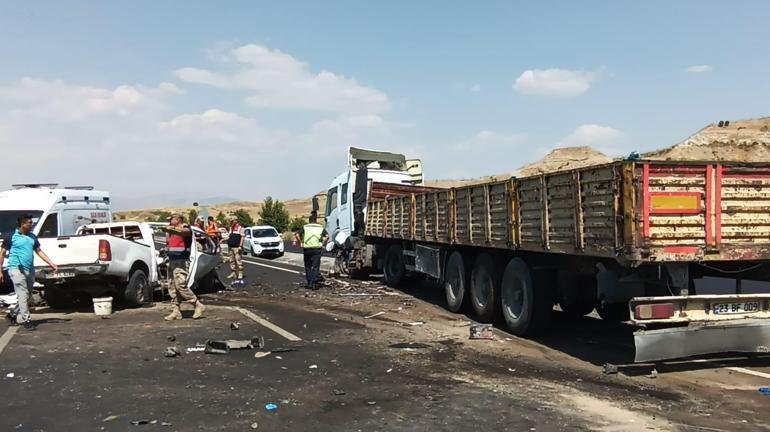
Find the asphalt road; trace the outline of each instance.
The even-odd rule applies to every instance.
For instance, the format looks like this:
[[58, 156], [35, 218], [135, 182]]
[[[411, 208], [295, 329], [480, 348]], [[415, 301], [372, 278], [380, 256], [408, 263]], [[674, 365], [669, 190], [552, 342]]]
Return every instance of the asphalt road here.
[[[539, 431], [586, 430], [645, 431], [652, 430], [719, 431], [769, 430], [768, 398], [756, 390], [770, 382], [767, 357], [710, 359], [622, 367], [619, 375], [602, 375], [600, 366], [603, 362], [628, 363], [634, 349], [628, 347], [630, 328], [606, 325], [591, 317], [573, 323], [559, 320], [552, 336], [534, 341], [518, 339], [496, 329], [495, 340], [468, 340], [468, 317], [443, 311], [441, 291], [417, 282], [399, 292], [383, 288], [378, 281], [333, 281], [319, 293], [303, 290], [299, 256], [290, 253], [279, 259], [246, 258], [246, 287], [203, 294], [209, 308], [205, 320], [188, 319], [164, 323], [165, 305], [116, 312], [105, 320], [85, 309], [62, 311], [38, 310], [33, 317], [40, 323], [38, 331], [6, 330], [0, 342], [0, 384], [6, 404], [0, 415], [0, 431], [121, 430], [231, 431], [258, 430], [283, 431], [425, 431], [490, 430]], [[266, 357], [255, 358], [255, 350], [231, 351], [227, 356], [185, 351], [208, 339], [247, 339], [264, 336]], [[163, 357], [167, 346], [176, 346], [183, 354], [174, 358]], [[656, 379], [646, 378], [654, 366], [658, 374]], [[219, 269], [223, 281], [228, 272], [225, 264]], [[230, 323], [238, 321], [240, 330], [230, 330]], [[270, 402], [277, 405], [275, 412], [265, 409]]]

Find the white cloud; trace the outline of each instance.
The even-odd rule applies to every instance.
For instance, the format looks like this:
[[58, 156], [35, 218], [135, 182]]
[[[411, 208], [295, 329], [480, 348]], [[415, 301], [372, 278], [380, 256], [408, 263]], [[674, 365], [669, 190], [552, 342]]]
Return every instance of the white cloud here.
[[475, 151], [483, 149], [486, 151], [498, 149], [501, 150], [510, 150], [515, 146], [523, 141], [524, 134], [502, 134], [497, 132], [486, 130], [482, 130], [469, 139], [457, 143], [452, 147], [457, 151], [461, 152], [466, 152], [470, 150]]
[[298, 109], [325, 111], [355, 115], [360, 114], [378, 114], [386, 112], [390, 109], [390, 103], [386, 94], [379, 90], [359, 84], [356, 80], [323, 70], [317, 73], [311, 72], [306, 64], [283, 52], [255, 44], [249, 44], [231, 49], [222, 55], [222, 66], [229, 70], [224, 72], [188, 67], [179, 69], [174, 72], [175, 76], [185, 82], [208, 85], [219, 88], [245, 92], [247, 103], [261, 108]]
[[481, 85], [478, 83], [476, 83], [470, 86], [469, 91], [473, 93], [477, 93], [481, 91]]
[[585, 124], [578, 127], [569, 135], [562, 140], [559, 144], [561, 146], [590, 146], [609, 155], [617, 154], [621, 149], [619, 144], [625, 135], [619, 130], [609, 126], [603, 126], [595, 124]]
[[517, 78], [513, 85], [514, 90], [524, 94], [554, 96], [574, 96], [582, 94], [589, 90], [591, 83], [597, 79], [597, 73], [588, 71], [557, 69], [552, 69], [540, 70], [536, 69], [534, 70], [526, 70]]
[[702, 73], [709, 72], [713, 70], [713, 67], [709, 65], [694, 65], [687, 68], [685, 72], [692, 73]]

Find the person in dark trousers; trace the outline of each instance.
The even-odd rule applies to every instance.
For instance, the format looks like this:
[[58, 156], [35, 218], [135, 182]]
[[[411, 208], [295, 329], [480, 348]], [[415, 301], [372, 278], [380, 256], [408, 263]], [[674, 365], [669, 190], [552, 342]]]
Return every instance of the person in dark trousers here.
[[309, 223], [305, 225], [300, 229], [299, 233], [295, 233], [295, 244], [299, 243], [303, 249], [304, 255], [304, 262], [306, 281], [307, 282], [306, 289], [317, 290], [318, 288], [317, 284], [320, 276], [320, 263], [324, 245], [328, 239], [328, 235], [323, 226], [317, 223], [317, 214], [314, 212], [310, 214]]
[[[5, 262], [7, 264], [8, 272], [18, 300], [17, 305], [8, 313], [8, 319], [12, 322], [23, 326], [29, 330], [34, 330], [36, 326], [32, 323], [29, 308], [29, 300], [31, 296], [35, 279], [34, 257], [35, 253], [52, 268], [55, 273], [59, 269], [41, 249], [37, 237], [31, 232], [34, 226], [33, 219], [31, 215], [25, 215], [18, 218], [16, 229], [4, 238], [0, 251], [0, 270]], [[0, 271], [0, 285], [4, 280], [4, 274]], [[6, 252], [9, 257], [5, 261]]]

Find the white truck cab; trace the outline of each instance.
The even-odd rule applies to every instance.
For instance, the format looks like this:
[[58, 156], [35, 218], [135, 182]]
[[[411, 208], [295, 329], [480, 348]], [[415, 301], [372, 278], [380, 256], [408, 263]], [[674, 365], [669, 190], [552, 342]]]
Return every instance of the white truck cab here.
[[13, 184], [12, 189], [0, 192], [0, 239], [17, 228], [17, 218], [26, 214], [32, 215], [34, 224], [33, 233], [40, 238], [48, 238], [75, 234], [81, 226], [92, 223], [103, 223], [112, 221], [112, 215], [109, 193], [102, 191], [98, 191], [89, 186], [67, 187], [60, 187], [55, 184]]
[[407, 160], [405, 156], [401, 154], [362, 149], [349, 147], [347, 169], [333, 180], [327, 191], [325, 212], [326, 218], [326, 229], [332, 239], [336, 239], [339, 233], [344, 233], [344, 237], [354, 236], [358, 234], [356, 221], [362, 221], [366, 213], [366, 204], [370, 187], [372, 182], [402, 185], [423, 185], [422, 163], [419, 159]]

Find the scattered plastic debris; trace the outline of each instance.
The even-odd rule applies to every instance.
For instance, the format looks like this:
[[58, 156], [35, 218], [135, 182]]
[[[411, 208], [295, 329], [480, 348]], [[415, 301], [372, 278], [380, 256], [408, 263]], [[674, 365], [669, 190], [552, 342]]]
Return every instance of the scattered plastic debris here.
[[274, 403], [269, 403], [265, 405], [265, 409], [270, 412], [275, 411], [278, 409], [278, 405]]
[[313, 364], [314, 365], [310, 365], [309, 368], [310, 369], [317, 369], [318, 367], [317, 365]]
[[173, 424], [169, 422], [161, 422], [161, 426], [165, 426], [168, 427], [173, 426]]
[[240, 328], [240, 323], [236, 321], [232, 322], [231, 321], [230, 328], [232, 330], [239, 330]]
[[258, 429], [258, 425], [259, 426], [257, 422], [253, 422], [250, 427], [252, 428], [250, 429]]
[[333, 395], [339, 396], [346, 395], [346, 393], [344, 390], [338, 389], [333, 389], [332, 392]]
[[142, 425], [149, 424], [150, 422], [149, 420], [145, 419], [141, 419], [139, 420], [135, 420], [131, 421], [131, 424], [136, 426], [137, 425]]
[[618, 372], [618, 366], [613, 364], [607, 363], [605, 363], [602, 368], [602, 372], [605, 374], [617, 374]]
[[230, 350], [251, 349], [260, 349], [264, 347], [264, 338], [260, 336], [261, 337], [255, 337], [249, 340], [210, 340], [206, 341], [204, 352], [211, 354], [229, 354]]
[[13, 378], [15, 377], [15, 373], [11, 372], [12, 373], [9, 373], [5, 376], [8, 378]]
[[176, 347], [167, 347], [164, 353], [164, 356], [168, 358], [172, 358], [180, 355], [181, 354], [178, 348]]
[[425, 324], [424, 322], [420, 321], [415, 321], [417, 322], [411, 322], [403, 324], [406, 326], [421, 326]]
[[403, 349], [422, 349], [429, 348], [430, 346], [426, 344], [422, 343], [407, 342], [405, 343], [397, 343], [389, 345], [390, 348]]
[[390, 369], [386, 370], [386, 373], [391, 373], [393, 370], [393, 368], [388, 368]]
[[255, 353], [254, 357], [257, 358], [263, 358], [268, 356], [272, 354], [271, 353], [270, 351], [259, 351]]
[[647, 377], [653, 379], [657, 378], [658, 374], [658, 371], [654, 368], [653, 368], [650, 373]]
[[480, 339], [489, 340], [494, 339], [494, 335], [492, 332], [492, 326], [488, 324], [479, 324], [470, 326], [469, 333], [469, 339]]
[[102, 422], [109, 422], [117, 419], [121, 416], [115, 415], [111, 415], [109, 416], [108, 416], [103, 419], [102, 418]]
[[370, 319], [379, 316], [383, 315], [387, 312], [381, 311], [364, 317], [364, 319]]
[[176, 336], [174, 335], [169, 335], [171, 336], [167, 336], [167, 341], [172, 342], [176, 341]]
[[770, 388], [768, 387], [761, 387], [757, 390], [761, 393], [767, 396], [770, 396]]

